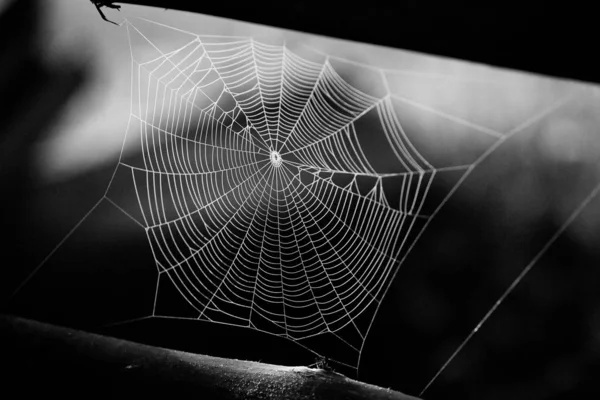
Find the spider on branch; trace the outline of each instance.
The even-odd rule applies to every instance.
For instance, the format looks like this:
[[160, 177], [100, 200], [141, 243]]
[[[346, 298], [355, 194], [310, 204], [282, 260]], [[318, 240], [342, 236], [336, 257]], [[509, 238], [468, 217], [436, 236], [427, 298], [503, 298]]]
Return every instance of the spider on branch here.
[[113, 24], [118, 25], [118, 24], [113, 21], [109, 20], [102, 11], [101, 9], [104, 7], [115, 9], [120, 11], [121, 6], [113, 4], [114, 2], [115, 1], [103, 0], [90, 0], [92, 4], [96, 7], [102, 19]]
[[327, 357], [323, 356], [318, 356], [315, 360], [315, 364], [316, 368], [324, 370], [328, 372], [334, 372], [334, 370], [330, 364], [329, 365], [329, 360]]

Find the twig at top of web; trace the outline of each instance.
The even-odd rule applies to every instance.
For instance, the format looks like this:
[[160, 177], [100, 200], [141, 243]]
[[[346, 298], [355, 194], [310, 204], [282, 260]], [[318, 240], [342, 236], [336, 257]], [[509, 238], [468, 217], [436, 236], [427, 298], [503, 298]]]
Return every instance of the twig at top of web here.
[[111, 8], [120, 11], [121, 7], [122, 6], [116, 5], [115, 6], [114, 1], [104, 0], [90, 0], [91, 2], [96, 8], [102, 19], [115, 25], [120, 26], [120, 25], [115, 22], [108, 19], [102, 11], [102, 8], [105, 7]]

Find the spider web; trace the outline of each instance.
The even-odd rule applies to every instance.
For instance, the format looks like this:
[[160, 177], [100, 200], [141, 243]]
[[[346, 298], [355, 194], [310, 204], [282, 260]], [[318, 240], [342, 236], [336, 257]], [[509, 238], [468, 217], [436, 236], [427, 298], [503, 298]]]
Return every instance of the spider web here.
[[[317, 53], [306, 59], [282, 45], [265, 44], [251, 38], [233, 38], [190, 36], [189, 41], [169, 52], [154, 43], [135, 25], [127, 24], [131, 43], [140, 38], [158, 52], [157, 56], [139, 62], [132, 52], [135, 87], [132, 115], [140, 132], [139, 150], [144, 154], [143, 165], [130, 166], [143, 220], [159, 273], [153, 316], [159, 316], [161, 285], [164, 279], [170, 281], [197, 313], [189, 318], [248, 327], [302, 343], [318, 335], [334, 336], [348, 351], [347, 357], [336, 361], [355, 368], [374, 315], [416, 221], [429, 218], [420, 213], [436, 170], [412, 145], [395, 115], [392, 98], [385, 88], [385, 76], [379, 73], [380, 93], [368, 93], [352, 86], [335, 70], [332, 60]], [[364, 141], [376, 133], [395, 161], [388, 172], [378, 172], [365, 151]], [[372, 121], [366, 130], [360, 119]], [[386, 193], [394, 186], [396, 194]]]
[[[382, 71], [371, 71], [379, 82], [369, 84], [370, 93], [353, 86], [336, 71], [333, 58], [317, 53], [299, 55], [284, 45], [264, 44], [252, 38], [191, 36], [179, 48], [164, 50], [135, 25], [127, 23], [131, 46], [138, 40], [157, 53], [138, 60], [132, 47], [133, 72], [132, 114], [144, 165], [120, 164], [131, 169], [145, 228], [159, 273], [152, 316], [188, 318], [247, 327], [289, 339], [314, 350], [306, 339], [327, 335], [339, 341], [346, 351], [332, 360], [356, 369], [366, 337], [380, 302], [403, 253], [409, 248], [412, 229], [425, 223], [430, 216], [420, 213], [438, 170], [413, 147], [394, 111], [394, 99]], [[195, 311], [195, 316], [164, 315], [159, 309], [162, 280], [170, 281]], [[372, 160], [382, 153], [389, 157], [383, 172]], [[367, 150], [366, 141], [378, 141], [380, 148]], [[469, 165], [446, 168], [464, 174]], [[502, 136], [494, 132], [494, 140]]]
[[[363, 347], [379, 307], [402, 262], [434, 216], [476, 166], [509, 137], [568, 101], [564, 98], [505, 134], [433, 109], [392, 92], [388, 83], [399, 72], [372, 67], [325, 54], [311, 48], [267, 43], [252, 38], [199, 35], [140, 18], [140, 24], [125, 20], [131, 52], [131, 113], [120, 159], [103, 200], [109, 201], [145, 229], [158, 273], [152, 314], [142, 318], [170, 318], [200, 320], [249, 328], [290, 340], [319, 355], [325, 355], [340, 364], [357, 370]], [[421, 154], [404, 128], [398, 110], [403, 103], [428, 111], [477, 136], [484, 149], [458, 165], [444, 165]], [[116, 176], [130, 175], [140, 209], [136, 212], [122, 208], [109, 194]], [[145, 31], [142, 23], [179, 33], [181, 42], [171, 48], [151, 38], [152, 29]], [[171, 284], [190, 307], [188, 311], [174, 310], [161, 304], [161, 294]], [[445, 197], [430, 199], [428, 194], [436, 178], [453, 181]], [[325, 337], [344, 349], [332, 355]], [[367, 85], [354, 77], [369, 76]], [[136, 159], [127, 157], [129, 153], [142, 155]]]

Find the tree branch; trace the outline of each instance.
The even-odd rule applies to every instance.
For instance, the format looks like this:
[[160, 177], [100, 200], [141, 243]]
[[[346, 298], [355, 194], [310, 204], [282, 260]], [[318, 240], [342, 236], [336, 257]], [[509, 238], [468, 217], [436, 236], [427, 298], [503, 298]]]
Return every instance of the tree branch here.
[[111, 397], [129, 395], [141, 398], [146, 395], [156, 398], [160, 393], [174, 399], [192, 394], [194, 397], [218, 400], [243, 399], [293, 399], [400, 400], [419, 400], [404, 394], [353, 380], [332, 372], [304, 367], [288, 367], [199, 355], [139, 344], [128, 341], [46, 324], [16, 317], [0, 316], [0, 351], [4, 382], [24, 396], [40, 390], [47, 396], [52, 393], [83, 398], [100, 394]]
[[[352, 6], [348, 1], [334, 0], [325, 3], [319, 0], [256, 0], [252, 1], [168, 0], [123, 0], [115, 3], [151, 6], [193, 12], [338, 38], [416, 51], [538, 73], [587, 81], [600, 82], [600, 57], [590, 57], [592, 47], [589, 42], [580, 38], [595, 37], [595, 12], [577, 7], [544, 7], [544, 18], [539, 18], [540, 9], [537, 2], [508, 1], [466, 4], [444, 1], [413, 1], [393, 2], [381, 0], [371, 0], [358, 7]], [[555, 28], [568, 20], [578, 21], [567, 30]], [[506, 21], [510, 21], [510, 30], [506, 25]]]

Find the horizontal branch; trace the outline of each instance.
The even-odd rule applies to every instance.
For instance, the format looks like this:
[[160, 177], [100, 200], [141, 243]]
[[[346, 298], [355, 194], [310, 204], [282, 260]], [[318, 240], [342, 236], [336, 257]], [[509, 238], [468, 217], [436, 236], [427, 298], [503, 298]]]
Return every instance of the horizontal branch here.
[[[476, 6], [447, 1], [397, 2], [378, 0], [362, 3], [360, 7], [350, 7], [346, 1], [332, 0], [325, 5], [319, 0], [272, 1], [268, 0], [240, 1], [138, 0], [123, 0], [114, 3], [153, 6], [160, 9], [181, 10], [338, 38], [392, 47], [543, 74], [595, 82], [599, 82], [600, 58], [589, 57], [591, 48], [589, 42], [580, 38], [595, 37], [595, 14], [590, 5], [587, 11], [581, 3], [577, 7], [551, 6], [544, 6], [544, 18], [537, 18], [540, 12], [538, 2], [526, 2], [514, 0], [490, 2], [481, 2]], [[554, 29], [567, 20], [579, 21], [566, 29]], [[510, 19], [510, 30], [505, 24]]]
[[419, 400], [401, 393], [356, 381], [332, 372], [304, 367], [289, 367], [200, 355], [155, 347], [10, 316], [0, 316], [0, 367], [3, 371], [3, 381], [23, 397], [29, 394], [42, 393], [46, 396], [53, 394], [70, 397], [87, 398], [101, 394], [110, 398], [127, 396], [156, 398], [160, 395], [165, 395], [169, 398], [182, 398], [186, 396], [218, 400], [241, 399], [280, 399], [415, 400]]

